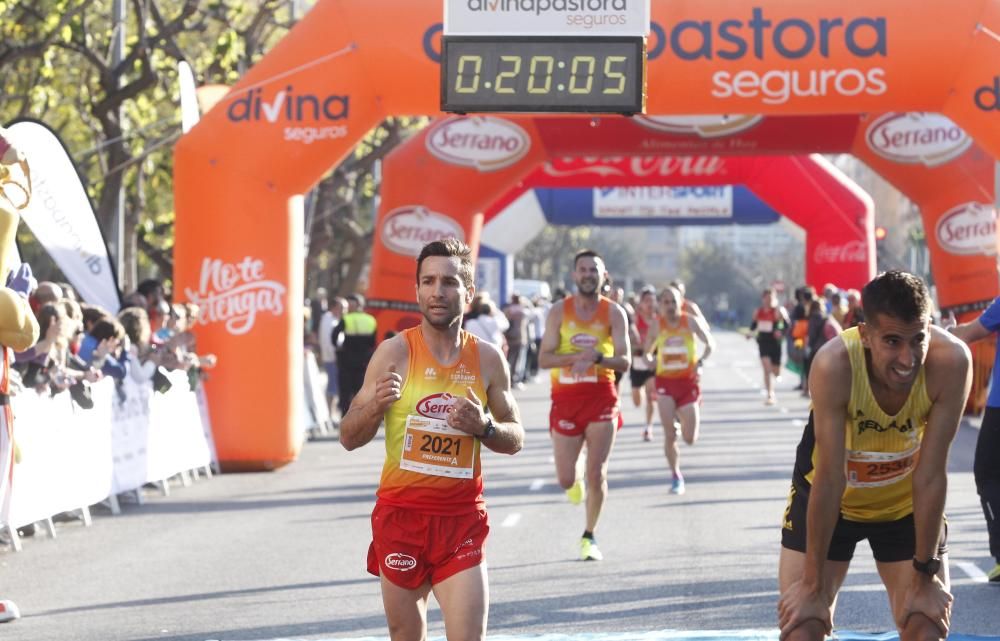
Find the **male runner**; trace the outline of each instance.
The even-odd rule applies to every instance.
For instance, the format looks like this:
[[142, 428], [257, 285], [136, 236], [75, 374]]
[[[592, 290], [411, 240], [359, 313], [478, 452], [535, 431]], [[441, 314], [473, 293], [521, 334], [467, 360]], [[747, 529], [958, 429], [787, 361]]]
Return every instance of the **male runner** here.
[[930, 299], [924, 283], [912, 274], [890, 270], [871, 281], [861, 293], [866, 322], [827, 342], [817, 353], [809, 379], [813, 407], [797, 452], [790, 496], [783, 523], [779, 575], [781, 597], [777, 606], [782, 639], [819, 640], [832, 631], [835, 602], [858, 541], [868, 538], [902, 640], [945, 638], [948, 634], [952, 597], [948, 590], [944, 504], [947, 487], [946, 462], [971, 384], [971, 357], [966, 345], [940, 328], [930, 326]]
[[643, 391], [646, 397], [645, 410], [645, 427], [643, 433], [643, 440], [652, 441], [653, 404], [656, 395], [654, 378], [655, 369], [644, 356], [642, 349], [650, 330], [657, 326], [656, 301], [656, 290], [650, 286], [642, 289], [633, 322], [630, 325], [630, 343], [638, 347], [637, 353], [633, 353], [632, 366], [629, 372], [632, 391], [632, 399], [636, 407], [642, 407]]
[[[660, 294], [660, 314], [656, 331], [649, 332], [643, 348], [647, 361], [652, 363], [655, 355], [657, 402], [665, 435], [665, 454], [672, 473], [671, 494], [685, 493], [685, 484], [679, 463], [678, 430], [674, 419], [680, 420], [680, 431], [687, 445], [693, 445], [697, 440], [700, 418], [700, 368], [715, 348], [715, 342], [703, 317], [682, 311], [683, 297], [675, 287], [668, 287]], [[702, 355], [697, 358], [695, 336], [705, 345]]]
[[384, 606], [392, 641], [425, 640], [428, 593], [433, 591], [442, 611], [448, 638], [484, 639], [488, 615], [488, 580], [483, 557], [489, 526], [484, 502], [480, 452], [481, 444], [499, 453], [515, 454], [522, 447], [524, 432], [512, 393], [505, 359], [498, 349], [461, 329], [463, 309], [473, 300], [474, 284], [470, 248], [453, 238], [426, 244], [417, 260], [417, 299], [423, 317], [421, 324], [381, 343], [373, 355], [361, 389], [342, 420], [340, 440], [349, 451], [371, 442], [384, 418], [386, 429], [386, 457], [372, 517], [373, 540], [368, 553], [368, 572], [380, 576]]
[[[989, 582], [1000, 585], [1000, 350], [997, 350], [991, 378], [990, 390], [975, 449], [973, 470], [976, 485], [987, 526], [990, 553], [997, 563], [987, 575]], [[968, 344], [994, 335], [1000, 331], [1000, 298], [998, 298], [975, 320], [948, 328], [950, 332]]]
[[790, 323], [787, 313], [778, 303], [776, 292], [773, 288], [766, 288], [762, 294], [762, 305], [755, 311], [750, 328], [751, 332], [756, 332], [756, 337], [764, 378], [764, 387], [766, 394], [765, 404], [772, 405], [776, 402], [774, 383], [780, 378], [782, 349], [781, 344], [784, 333]]
[[[603, 556], [597, 546], [594, 534], [607, 492], [607, 466], [619, 423], [620, 406], [613, 373], [626, 371], [631, 364], [626, 315], [621, 307], [599, 294], [605, 272], [604, 260], [594, 251], [582, 250], [575, 255], [573, 276], [578, 293], [553, 304], [547, 319], [539, 356], [540, 367], [552, 369], [552, 407], [550, 413], [550, 427], [558, 482], [566, 490], [570, 501], [576, 504], [586, 499], [586, 525], [580, 544], [582, 560], [602, 560]], [[584, 444], [586, 444], [585, 481], [580, 479], [577, 467]]]

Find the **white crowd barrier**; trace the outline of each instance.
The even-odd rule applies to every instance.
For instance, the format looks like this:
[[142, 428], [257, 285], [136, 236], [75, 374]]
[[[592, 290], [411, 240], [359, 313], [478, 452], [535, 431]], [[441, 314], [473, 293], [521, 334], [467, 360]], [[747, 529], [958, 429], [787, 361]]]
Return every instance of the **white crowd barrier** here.
[[193, 470], [211, 467], [214, 457], [208, 414], [202, 395], [191, 391], [186, 372], [171, 372], [169, 376], [173, 387], [165, 393], [154, 393], [151, 382], [137, 383], [128, 376], [117, 390], [114, 380], [106, 379], [92, 386], [93, 409], [82, 409], [72, 402], [67, 391], [53, 397], [26, 390], [10, 398], [15, 419], [14, 433], [21, 460], [15, 466], [8, 523], [0, 523], [0, 530], [8, 526], [14, 529], [69, 511], [78, 510], [111, 498], [116, 508], [115, 496]]

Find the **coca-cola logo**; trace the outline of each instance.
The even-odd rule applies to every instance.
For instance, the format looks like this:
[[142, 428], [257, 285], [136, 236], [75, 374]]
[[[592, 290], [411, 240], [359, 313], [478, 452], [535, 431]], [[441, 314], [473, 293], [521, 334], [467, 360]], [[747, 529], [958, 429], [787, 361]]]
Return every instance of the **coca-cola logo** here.
[[942, 249], [949, 253], [959, 255], [996, 255], [996, 210], [990, 203], [970, 202], [958, 206], [944, 213], [936, 225], [936, 238]]
[[229, 333], [235, 335], [244, 335], [252, 330], [259, 315], [266, 312], [279, 317], [284, 311], [283, 298], [286, 290], [285, 286], [275, 281], [265, 279], [263, 261], [248, 256], [238, 263], [227, 263], [220, 259], [204, 257], [198, 291], [185, 287], [185, 297], [200, 308], [199, 321], [202, 325], [221, 321]]
[[866, 130], [866, 140], [870, 149], [881, 157], [900, 163], [922, 163], [929, 167], [943, 164], [961, 155], [972, 145], [972, 139], [960, 127], [943, 115], [933, 113], [913, 112], [911, 113], [889, 113], [875, 120]]
[[455, 220], [443, 214], [429, 210], [423, 207], [410, 205], [398, 208], [388, 213], [381, 229], [381, 238], [384, 245], [395, 253], [408, 256], [418, 256], [421, 250], [427, 243], [448, 238], [455, 238], [464, 241], [464, 230]]
[[697, 135], [702, 138], [715, 138], [727, 136], [752, 128], [764, 118], [760, 115], [745, 115], [733, 114], [729, 115], [664, 116], [634, 116], [633, 121], [640, 125], [653, 130], [679, 134]]
[[868, 262], [868, 245], [862, 240], [853, 240], [839, 245], [822, 242], [814, 249], [814, 263], [864, 263]]
[[580, 333], [575, 335], [570, 339], [570, 343], [575, 346], [581, 348], [591, 348], [597, 346], [597, 338], [590, 334]]
[[439, 393], [425, 397], [418, 402], [416, 406], [416, 411], [421, 415], [430, 418], [444, 420], [453, 409], [456, 399], [456, 397], [448, 393]]
[[386, 556], [384, 560], [384, 564], [387, 568], [402, 571], [407, 571], [416, 567], [417, 563], [416, 559], [409, 555], [401, 553], [391, 553]]
[[426, 145], [429, 152], [440, 160], [455, 165], [472, 167], [481, 172], [493, 171], [512, 165], [525, 156], [530, 148], [530, 137], [521, 127], [510, 121], [489, 117], [446, 119], [431, 131], [426, 138]]
[[590, 174], [605, 177], [646, 177], [695, 176], [699, 177], [722, 176], [728, 173], [725, 159], [719, 156], [633, 156], [629, 157], [587, 157], [554, 159], [543, 164], [543, 171], [550, 176], [561, 177]]

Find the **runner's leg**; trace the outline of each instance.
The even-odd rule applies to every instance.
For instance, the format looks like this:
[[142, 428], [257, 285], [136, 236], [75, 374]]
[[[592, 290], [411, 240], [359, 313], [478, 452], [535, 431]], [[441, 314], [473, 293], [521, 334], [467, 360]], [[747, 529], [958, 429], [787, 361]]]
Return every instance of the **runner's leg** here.
[[[911, 559], [897, 562], [876, 562], [877, 569], [887, 591], [894, 618], [898, 623], [904, 611], [906, 590], [913, 579], [914, 572]], [[903, 627], [899, 628], [900, 641], [928, 641], [934, 639], [944, 639], [945, 635], [941, 633], [939, 625], [923, 614], [913, 614], [908, 619]], [[950, 584], [947, 554], [943, 554], [941, 558], [941, 569], [938, 574], [938, 578], [942, 581], [947, 588]], [[951, 607], [947, 612], [950, 619]]]
[[425, 641], [427, 632], [426, 615], [428, 596], [430, 589], [430, 583], [426, 583], [415, 590], [410, 590], [397, 586], [382, 576], [381, 581], [382, 595], [391, 641]]
[[552, 430], [551, 434], [553, 446], [557, 480], [563, 489], [570, 489], [577, 479], [577, 464], [584, 441], [583, 435], [577, 436], [567, 436]]
[[591, 532], [595, 530], [607, 493], [607, 476], [608, 462], [616, 435], [616, 430], [612, 422], [600, 422], [588, 424], [584, 436], [587, 445], [586, 466], [587, 498], [586, 497], [587, 523], [586, 530]]
[[694, 445], [698, 438], [700, 423], [700, 407], [698, 402], [692, 402], [674, 410], [680, 419], [681, 425], [681, 431], [684, 441], [688, 445]]
[[483, 563], [462, 571], [442, 581], [433, 587], [433, 593], [441, 608], [448, 641], [481, 641], [485, 636], [488, 618], [489, 598], [487, 565]]
[[674, 475], [679, 474], [679, 450], [677, 440], [677, 431], [674, 424], [675, 412], [675, 401], [669, 394], [659, 394], [657, 400], [661, 421], [665, 435], [665, 452], [668, 463]]
[[[780, 551], [779, 562], [779, 594], [784, 594], [791, 585], [802, 578], [805, 568], [806, 558], [804, 553], [782, 547]], [[842, 585], [847, 573], [850, 563], [846, 561], [833, 561], [827, 560], [824, 567], [825, 587], [825, 592], [836, 594]], [[822, 622], [815, 620], [811, 620], [798, 625], [784, 641], [822, 641], [825, 637], [825, 631]], [[831, 609], [831, 617], [836, 607], [836, 596]]]

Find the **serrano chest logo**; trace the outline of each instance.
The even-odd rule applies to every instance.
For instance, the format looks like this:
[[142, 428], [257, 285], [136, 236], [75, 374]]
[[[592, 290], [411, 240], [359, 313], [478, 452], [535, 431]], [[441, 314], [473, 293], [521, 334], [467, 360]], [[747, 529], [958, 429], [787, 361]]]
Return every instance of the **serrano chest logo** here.
[[530, 138], [524, 130], [513, 122], [489, 117], [447, 120], [433, 130], [426, 138], [426, 145], [429, 152], [440, 160], [451, 164], [475, 168], [481, 172], [493, 171], [512, 165], [525, 156], [530, 148]]
[[422, 398], [417, 404], [416, 411], [421, 415], [430, 418], [441, 420], [447, 418], [447, 416], [453, 409], [456, 397], [448, 393], [439, 393]]
[[386, 247], [395, 253], [408, 256], [418, 256], [423, 246], [430, 242], [450, 238], [455, 238], [464, 241], [464, 231], [456, 221], [446, 215], [432, 211], [420, 206], [412, 205], [398, 208], [388, 213], [382, 225], [381, 238]]
[[595, 347], [598, 341], [596, 337], [590, 334], [582, 333], [577, 333], [570, 339], [570, 343], [576, 347], [581, 348], [588, 348]]
[[944, 250], [950, 253], [960, 255], [995, 255], [997, 250], [996, 227], [996, 211], [990, 203], [970, 202], [958, 206], [945, 213], [938, 222], [935, 230], [937, 241]]
[[866, 141], [870, 149], [883, 158], [902, 163], [922, 163], [929, 167], [943, 164], [959, 156], [971, 146], [972, 140], [961, 128], [945, 116], [939, 114], [915, 112], [916, 113], [890, 113], [879, 118], [870, 125], [866, 133]]

